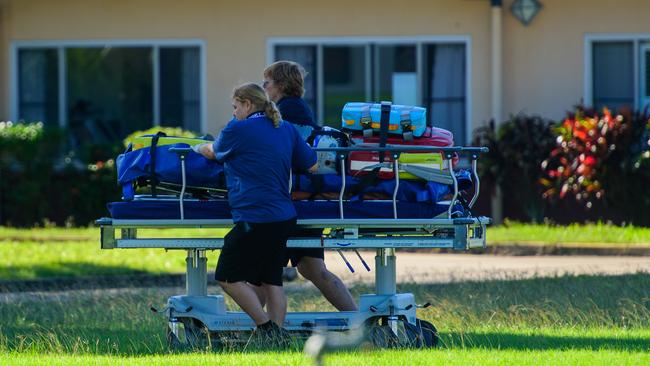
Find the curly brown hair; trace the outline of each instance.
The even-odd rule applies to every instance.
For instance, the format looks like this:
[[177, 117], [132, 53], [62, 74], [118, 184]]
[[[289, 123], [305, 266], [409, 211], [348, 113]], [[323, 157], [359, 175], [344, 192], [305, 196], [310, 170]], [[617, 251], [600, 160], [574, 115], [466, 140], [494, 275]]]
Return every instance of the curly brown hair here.
[[302, 97], [304, 93], [304, 78], [306, 75], [305, 69], [298, 63], [290, 61], [277, 61], [265, 68], [263, 76], [272, 79], [284, 96]]

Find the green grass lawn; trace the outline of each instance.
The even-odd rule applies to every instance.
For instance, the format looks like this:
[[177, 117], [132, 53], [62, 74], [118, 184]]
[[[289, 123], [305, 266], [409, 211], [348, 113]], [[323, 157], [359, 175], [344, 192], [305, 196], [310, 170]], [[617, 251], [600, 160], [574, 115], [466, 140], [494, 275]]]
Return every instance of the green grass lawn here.
[[[26, 229], [0, 228], [0, 280], [15, 280], [41, 278], [109, 275], [183, 273], [185, 269], [185, 256], [180, 252], [165, 253], [162, 249], [101, 250], [100, 245], [99, 228], [44, 228]], [[152, 237], [176, 236], [197, 237], [223, 237], [227, 231], [222, 229], [201, 229], [191, 230], [171, 229], [169, 230], [139, 230], [142, 234]], [[217, 252], [207, 253], [210, 268], [216, 266]]]
[[564, 226], [525, 224], [513, 222], [507, 222], [506, 224], [489, 228], [487, 233], [488, 245], [499, 244], [522, 244], [580, 246], [588, 245], [593, 246], [650, 246], [650, 228], [629, 226], [622, 227], [600, 223], [596, 224], [584, 225], [575, 224]]
[[[618, 226], [600, 223], [585, 225], [574, 224], [566, 226], [539, 224], [528, 224], [513, 222], [507, 222], [503, 225], [497, 226], [490, 226], [488, 230], [488, 239], [490, 244], [521, 243], [537, 243], [543, 245], [574, 243], [632, 245], [644, 244], [650, 246], [650, 228], [629, 226]], [[99, 245], [99, 229], [94, 227], [86, 228], [42, 228], [24, 229], [4, 227], [0, 227], [0, 242], [14, 241], [23, 242], [39, 242], [46, 243], [66, 241], [87, 242]], [[163, 230], [140, 230], [140, 232], [152, 237], [158, 237], [181, 235], [188, 237], [222, 237], [228, 231], [223, 229], [167, 229]]]
[[[15, 280], [41, 278], [105, 275], [184, 273], [185, 269], [185, 256], [179, 252], [166, 253], [161, 249], [100, 250], [99, 228], [45, 228], [23, 229], [0, 227], [0, 280]], [[650, 228], [630, 227], [619, 227], [610, 225], [596, 224], [585, 226], [573, 225], [562, 227], [555, 226], [510, 223], [488, 229], [488, 245], [527, 244], [542, 245], [591, 246], [650, 246]], [[222, 229], [177, 229], [155, 230], [139, 230], [139, 232], [150, 237], [178, 236], [191, 237], [223, 237], [227, 231]], [[217, 251], [207, 252], [209, 269], [215, 266], [218, 255]]]
[[[394, 365], [459, 364], [504, 365], [517, 364], [550, 365], [558, 364], [589, 365], [648, 364], [650, 359], [650, 273], [620, 276], [585, 276], [503, 281], [490, 281], [427, 285], [402, 284], [397, 291], [414, 293], [419, 302], [430, 301], [434, 306], [419, 311], [419, 317], [433, 322], [441, 332], [441, 348], [434, 350], [366, 350], [340, 353], [327, 356], [326, 365]], [[0, 364], [101, 365], [126, 364], [216, 364], [235, 365], [246, 364], [301, 365], [310, 361], [299, 349], [278, 353], [242, 352], [170, 354], [166, 347], [163, 335], [166, 319], [147, 310], [151, 304], [161, 305], [168, 296], [180, 293], [182, 289], [161, 289], [133, 289], [122, 291], [81, 291], [64, 294], [40, 294], [21, 297], [0, 298]], [[288, 293], [290, 310], [332, 309], [315, 291], [293, 290]], [[368, 286], [355, 286], [353, 292], [354, 297], [372, 291]], [[233, 302], [227, 300], [228, 307], [234, 308]]]
[[[341, 353], [326, 356], [323, 364], [335, 366], [362, 365], [414, 365], [481, 365], [485, 366], [500, 365], [573, 365], [598, 366], [627, 365], [650, 365], [650, 355], [646, 353], [605, 350], [594, 352], [590, 350], [570, 350], [522, 351], [483, 349], [468, 350], [388, 351]], [[0, 363], [16, 366], [27, 365], [77, 365], [81, 366], [100, 365], [132, 365], [136, 366], [167, 365], [203, 366], [208, 365], [238, 366], [243, 365], [309, 365], [314, 363], [307, 355], [296, 352], [288, 353], [208, 354], [192, 354], [136, 357], [119, 357], [84, 355], [71, 356], [67, 355], [56, 355], [14, 354], [0, 355]]]

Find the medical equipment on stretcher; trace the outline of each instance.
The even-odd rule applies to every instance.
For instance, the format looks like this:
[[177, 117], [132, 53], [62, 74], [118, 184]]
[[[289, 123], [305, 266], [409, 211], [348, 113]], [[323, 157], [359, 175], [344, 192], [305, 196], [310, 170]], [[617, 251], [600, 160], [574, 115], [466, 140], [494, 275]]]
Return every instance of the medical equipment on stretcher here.
[[[354, 251], [366, 269], [370, 270], [357, 249], [375, 250], [375, 293], [362, 295], [359, 300], [359, 310], [354, 312], [288, 312], [283, 326], [297, 336], [307, 336], [315, 330], [328, 331], [363, 330], [377, 347], [433, 347], [437, 342], [437, 331], [432, 324], [417, 318], [416, 309], [431, 305], [418, 305], [412, 293], [396, 293], [396, 248], [444, 248], [456, 250], [466, 250], [486, 247], [486, 228], [491, 218], [472, 215], [471, 210], [478, 197], [480, 186], [477, 170], [477, 159], [487, 148], [386, 146], [378, 147], [316, 148], [316, 152], [327, 151], [337, 154], [341, 172], [345, 172], [351, 151], [373, 151], [390, 154], [394, 181], [393, 199], [373, 201], [346, 200], [346, 174], [341, 174], [338, 200], [293, 201], [298, 215], [297, 225], [299, 229], [322, 229], [322, 235], [315, 237], [290, 237], [286, 246], [297, 248], [320, 248], [339, 251], [349, 269], [354, 270], [343, 252]], [[246, 313], [227, 310], [223, 295], [207, 295], [207, 264], [206, 251], [220, 249], [224, 239], [183, 237], [144, 237], [138, 233], [139, 229], [183, 228], [189, 230], [197, 228], [228, 228], [232, 226], [229, 204], [223, 199], [198, 199], [188, 196], [185, 159], [191, 148], [170, 148], [179, 157], [182, 180], [177, 196], [136, 196], [130, 200], [108, 204], [112, 217], [99, 219], [102, 249], [155, 248], [186, 250], [186, 294], [170, 297], [165, 308], [159, 311], [168, 318], [167, 338], [171, 346], [210, 347], [216, 348], [245, 343], [256, 325]], [[403, 202], [397, 199], [400, 188], [400, 154], [414, 150], [440, 153], [448, 167], [456, 154], [467, 158], [471, 165], [473, 195], [467, 199], [462, 198], [457, 179], [452, 169], [445, 170], [452, 194], [448, 201], [435, 203]]]

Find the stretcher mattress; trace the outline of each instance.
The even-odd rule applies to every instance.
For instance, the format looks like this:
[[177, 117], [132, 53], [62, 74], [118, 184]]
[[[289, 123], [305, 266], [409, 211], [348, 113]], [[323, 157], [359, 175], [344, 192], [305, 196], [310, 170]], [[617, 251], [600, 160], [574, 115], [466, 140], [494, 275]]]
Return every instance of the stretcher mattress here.
[[[113, 219], [180, 219], [179, 201], [170, 200], [136, 200], [108, 203], [108, 209]], [[344, 214], [346, 219], [383, 218], [393, 218], [393, 201], [346, 201], [344, 205]], [[206, 201], [184, 201], [184, 219], [227, 219], [231, 218], [230, 208], [226, 200], [210, 200]], [[295, 206], [299, 219], [339, 219], [339, 201], [294, 201]], [[442, 204], [433, 204], [414, 202], [397, 202], [398, 219], [432, 218], [448, 210], [448, 205]]]

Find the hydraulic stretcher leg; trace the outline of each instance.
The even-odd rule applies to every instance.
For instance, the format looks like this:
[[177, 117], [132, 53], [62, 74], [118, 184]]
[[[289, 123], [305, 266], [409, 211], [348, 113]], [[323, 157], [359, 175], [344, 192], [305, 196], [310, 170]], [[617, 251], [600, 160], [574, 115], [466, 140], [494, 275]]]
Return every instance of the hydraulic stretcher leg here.
[[207, 296], [207, 260], [204, 250], [195, 249], [187, 250], [186, 265], [186, 294], [189, 296]]

